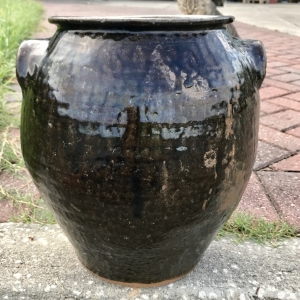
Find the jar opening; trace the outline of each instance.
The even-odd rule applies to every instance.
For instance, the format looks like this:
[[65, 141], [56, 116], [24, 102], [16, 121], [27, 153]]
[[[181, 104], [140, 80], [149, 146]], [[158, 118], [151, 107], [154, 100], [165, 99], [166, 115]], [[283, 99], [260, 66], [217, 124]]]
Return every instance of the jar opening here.
[[137, 31], [154, 30], [165, 30], [172, 31], [177, 30], [179, 31], [184, 30], [207, 29], [212, 29], [225, 27], [225, 25], [234, 22], [234, 16], [192, 15], [155, 15], [153, 16], [149, 15], [147, 16], [127, 16], [105, 17], [73, 17], [55, 16], [49, 18], [49, 22], [58, 26], [58, 28], [69, 29], [101, 29], [124, 30], [133, 30]]

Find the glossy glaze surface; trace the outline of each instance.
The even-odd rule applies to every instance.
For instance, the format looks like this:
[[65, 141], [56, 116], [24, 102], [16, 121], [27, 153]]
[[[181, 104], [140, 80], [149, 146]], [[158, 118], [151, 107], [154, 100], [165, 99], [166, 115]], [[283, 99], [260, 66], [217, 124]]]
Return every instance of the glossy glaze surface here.
[[260, 42], [233, 39], [224, 28], [198, 31], [134, 32], [98, 29], [90, 30], [60, 29], [50, 41], [26, 41], [20, 47], [17, 64], [17, 75], [23, 90], [22, 126], [21, 133], [23, 154], [28, 168], [37, 186], [73, 245], [82, 263], [95, 274], [113, 281], [148, 284], [172, 279], [188, 272], [196, 265], [216, 233], [238, 204], [250, 176], [256, 153], [259, 110], [259, 89], [265, 74], [265, 53]]

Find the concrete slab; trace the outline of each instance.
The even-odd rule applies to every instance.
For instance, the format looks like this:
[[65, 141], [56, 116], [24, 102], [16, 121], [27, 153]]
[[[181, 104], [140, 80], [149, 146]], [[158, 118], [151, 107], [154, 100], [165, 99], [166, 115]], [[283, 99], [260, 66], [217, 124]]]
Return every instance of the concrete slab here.
[[9, 103], [10, 102], [20, 102], [22, 98], [22, 93], [20, 92], [13, 92], [15, 93], [10, 93], [5, 96], [5, 101]]
[[264, 246], [250, 242], [237, 243], [229, 238], [223, 238], [212, 243], [201, 261], [192, 272], [182, 279], [172, 284], [157, 288], [145, 289], [134, 289], [110, 284], [103, 281], [86, 270], [79, 262], [72, 247], [57, 225], [42, 227], [38, 225], [26, 225], [10, 223], [0, 224], [0, 259], [1, 263], [0, 282], [0, 291], [1, 299], [23, 299], [54, 300], [61, 299], [142, 300], [159, 299], [185, 300], [208, 299], [225, 300], [280, 299], [300, 299], [300, 262], [298, 255], [300, 248], [300, 239], [291, 239], [283, 241], [278, 247]]
[[228, 3], [228, 1], [224, 7], [218, 7], [218, 9], [222, 14], [227, 15], [231, 15], [235, 16], [237, 21], [256, 26], [286, 33], [293, 35], [300, 36], [300, 4], [295, 3], [295, 4], [290, 3], [282, 4], [267, 4], [259, 5], [255, 4], [233, 3]]

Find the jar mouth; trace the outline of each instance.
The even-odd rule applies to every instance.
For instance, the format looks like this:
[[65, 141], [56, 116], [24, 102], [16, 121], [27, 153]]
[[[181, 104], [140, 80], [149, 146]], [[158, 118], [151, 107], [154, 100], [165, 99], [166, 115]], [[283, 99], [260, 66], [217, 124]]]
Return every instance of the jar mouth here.
[[158, 30], [179, 31], [184, 30], [207, 29], [224, 28], [226, 24], [232, 23], [234, 20], [234, 16], [206, 15], [146, 15], [144, 16], [126, 16], [104, 17], [81, 17], [53, 16], [48, 19], [50, 23], [55, 24], [60, 28], [67, 29], [101, 29], [124, 30], [133, 30], [137, 31], [154, 30]]

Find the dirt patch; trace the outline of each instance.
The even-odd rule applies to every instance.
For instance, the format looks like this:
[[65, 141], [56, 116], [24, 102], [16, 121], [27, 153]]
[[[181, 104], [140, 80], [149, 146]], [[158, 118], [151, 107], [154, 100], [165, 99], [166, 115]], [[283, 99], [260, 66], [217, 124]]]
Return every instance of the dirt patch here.
[[20, 209], [14, 206], [12, 201], [11, 200], [1, 199], [0, 202], [0, 223], [8, 222], [11, 221], [13, 215], [20, 213]]
[[20, 200], [24, 197], [24, 202], [26, 202], [26, 198], [30, 198], [30, 202], [34, 202], [40, 198], [39, 192], [33, 183], [29, 174], [25, 169], [22, 173], [14, 176], [14, 175], [7, 171], [0, 174], [0, 223], [7, 222], [17, 219], [22, 215], [29, 213], [30, 206]]

